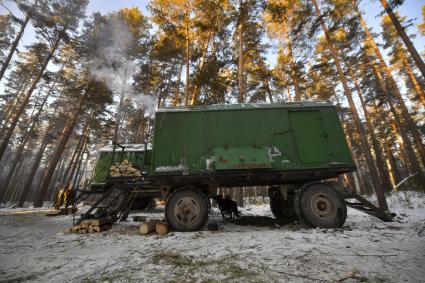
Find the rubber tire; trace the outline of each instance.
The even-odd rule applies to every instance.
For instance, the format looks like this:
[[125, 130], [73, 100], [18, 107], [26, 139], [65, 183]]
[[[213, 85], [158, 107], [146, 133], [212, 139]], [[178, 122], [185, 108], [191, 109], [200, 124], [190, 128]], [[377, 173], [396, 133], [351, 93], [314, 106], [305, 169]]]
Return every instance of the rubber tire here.
[[285, 200], [281, 197], [274, 196], [270, 196], [270, 207], [271, 211], [275, 217], [275, 218], [280, 219], [282, 219], [290, 221], [294, 221], [298, 219], [295, 210], [294, 206], [294, 202], [295, 196], [290, 194], [288, 194], [288, 198], [289, 199]]
[[[169, 197], [166, 203], [165, 208], [165, 217], [171, 228], [172, 229], [178, 231], [196, 231], [201, 229], [206, 223], [208, 219], [208, 200], [205, 195], [201, 191], [194, 189], [181, 189], [172, 193]], [[173, 209], [177, 202], [182, 198], [188, 196], [189, 196], [198, 202], [201, 211], [199, 216], [195, 223], [189, 226], [180, 224], [173, 213]]]
[[[298, 190], [295, 197], [295, 210], [298, 217], [302, 222], [311, 227], [328, 228], [338, 228], [342, 226], [345, 222], [347, 215], [347, 208], [345, 203], [343, 199], [337, 191], [326, 183], [313, 183], [305, 186]], [[311, 198], [318, 192], [319, 192], [327, 197], [327, 198], [332, 204], [336, 209], [336, 213], [335, 217], [328, 219], [323, 219], [314, 214], [311, 209], [309, 205]]]

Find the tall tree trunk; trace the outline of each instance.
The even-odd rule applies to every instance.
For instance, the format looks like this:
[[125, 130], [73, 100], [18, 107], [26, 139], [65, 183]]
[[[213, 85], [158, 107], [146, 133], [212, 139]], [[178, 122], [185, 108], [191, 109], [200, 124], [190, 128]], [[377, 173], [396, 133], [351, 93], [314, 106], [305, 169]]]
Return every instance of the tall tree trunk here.
[[368, 143], [365, 132], [359, 117], [352, 97], [352, 93], [349, 87], [343, 71], [341, 65], [340, 59], [336, 49], [335, 48], [330, 35], [323, 19], [321, 13], [317, 4], [317, 0], [313, 0], [313, 4], [315, 7], [317, 15], [320, 21], [321, 26], [325, 34], [328, 46], [334, 60], [335, 66], [337, 70], [339, 78], [343, 86], [344, 92], [348, 100], [355, 124], [360, 136], [362, 146], [367, 162], [368, 166], [371, 176], [373, 185], [378, 201], [380, 208], [386, 211], [389, 209], [387, 205], [383, 187], [379, 180], [379, 175], [376, 168], [374, 164], [373, 158]]
[[79, 161], [76, 170], [76, 174], [75, 172], [74, 177], [71, 184], [73, 188], [76, 188], [78, 186], [79, 182], [78, 180], [80, 179], [79, 177], [81, 174], [81, 166], [83, 162], [84, 158], [84, 155], [86, 152], [87, 147], [88, 143], [88, 138], [84, 144], [84, 146], [80, 155]]
[[[390, 135], [389, 139], [385, 132], [385, 130], [381, 130], [380, 133], [380, 137], [385, 154], [387, 158], [387, 163], [389, 164], [391, 177], [394, 187], [401, 179], [400, 174], [398, 166], [395, 161], [394, 156], [391, 149], [392, 145], [392, 139]], [[375, 100], [373, 100], [374, 106], [374, 113], [376, 113], [376, 120], [378, 125], [382, 125], [386, 123], [384, 115], [385, 112], [379, 110]], [[391, 129], [391, 125], [387, 125], [389, 126], [387, 127]]]
[[285, 39], [287, 45], [287, 49], [290, 65], [290, 75], [293, 81], [293, 83], [295, 94], [294, 101], [300, 101], [302, 97], [302, 94], [300, 88], [299, 82], [296, 71], [296, 67], [293, 56], [292, 47], [292, 43], [290, 38], [289, 33], [286, 27], [286, 25], [283, 26], [283, 31]]
[[25, 79], [19, 87], [19, 88], [16, 92], [15, 96], [9, 101], [8, 102], [3, 113], [1, 117], [1, 127], [0, 136], [3, 136], [3, 134], [12, 115], [14, 109], [15, 109], [16, 105], [18, 105], [21, 100], [30, 81], [32, 76], [31, 75], [26, 79]]
[[86, 145], [86, 139], [84, 135], [83, 139], [83, 143], [82, 141], [81, 147], [78, 152], [74, 162], [71, 164], [72, 166], [69, 176], [68, 175], [65, 183], [65, 187], [68, 188], [71, 184], [74, 179], [76, 172], [77, 168]]
[[183, 68], [183, 63], [181, 64], [180, 65], [179, 73], [178, 77], [176, 90], [173, 97], [172, 103], [173, 107], [174, 107], [178, 106], [178, 102], [180, 95], [180, 86], [182, 74]]
[[391, 20], [397, 32], [403, 41], [414, 60], [422, 75], [425, 79], [425, 64], [424, 62], [411, 41], [394, 13], [392, 9], [388, 4], [386, 0], [380, 0], [381, 3]]
[[[66, 183], [67, 180], [72, 167], [75, 159], [78, 153], [80, 145], [81, 145], [82, 135], [76, 146], [70, 159], [68, 160], [64, 160], [64, 163], [68, 165], [63, 166], [65, 167], [63, 174], [61, 174], [59, 178], [59, 182], [62, 184]], [[68, 150], [70, 150], [69, 147]]]
[[[359, 164], [359, 160], [360, 160], [354, 148], [355, 143], [353, 134], [348, 132], [347, 128], [348, 126], [348, 122], [345, 118], [344, 114], [341, 111], [340, 116], [340, 117], [343, 127], [343, 128], [346, 138], [348, 137], [347, 142], [351, 153], [356, 164], [357, 169], [355, 173], [359, 183], [358, 192], [362, 194], [365, 193], [366, 184], [364, 180], [364, 175], [363, 170]], [[339, 109], [342, 109], [342, 107], [339, 100], [334, 88], [332, 88], [333, 94], [336, 99], [337, 103]]]
[[23, 187], [21, 195], [19, 197], [18, 203], [18, 207], [22, 207], [27, 199], [28, 199], [29, 193], [33, 184], [33, 180], [39, 167], [41, 161], [45, 150], [48, 144], [50, 135], [55, 125], [53, 118], [55, 117], [60, 104], [60, 100], [62, 96], [62, 92], [56, 101], [56, 105], [50, 119], [49, 124], [46, 130], [38, 151], [35, 157], [32, 165]]
[[66, 125], [62, 132], [54, 151], [53, 151], [51, 159], [47, 167], [42, 180], [38, 194], [34, 202], [34, 207], [41, 207], [45, 198], [54, 173], [57, 165], [59, 161], [71, 134], [77, 122], [79, 115], [84, 104], [85, 96], [83, 93], [79, 99], [79, 101], [75, 110], [72, 114], [72, 118], [68, 125]]
[[372, 142], [373, 150], [374, 150], [378, 168], [381, 169], [377, 171], [379, 171], [381, 179], [381, 183], [386, 191], [391, 191], [392, 187], [390, 175], [386, 162], [384, 160], [384, 154], [380, 143], [375, 133], [371, 118], [364, 99], [363, 93], [353, 72], [350, 66], [344, 61], [346, 67], [357, 92], [359, 97], [364, 114], [365, 118], [366, 125]]
[[186, 7], [185, 16], [185, 26], [186, 34], [185, 45], [186, 56], [185, 60], [186, 68], [186, 76], [185, 81], [186, 79], [185, 88], [185, 97], [184, 102], [185, 106], [189, 106], [189, 97], [190, 97], [189, 93], [190, 85], [189, 87], [190, 78], [189, 80], [190, 72], [190, 24], [190, 20], [189, 7]]
[[72, 167], [70, 172], [68, 176], [66, 176], [67, 180], [66, 179], [65, 187], [69, 187], [72, 181], [75, 174], [75, 170], [76, 170], [80, 160], [81, 155], [85, 149], [88, 138], [89, 132], [94, 112], [93, 109], [87, 121], [85, 126], [81, 137], [79, 141], [79, 145], [77, 147], [77, 154], [75, 157], [75, 161], [71, 160]]
[[401, 55], [402, 56], [403, 66], [406, 71], [411, 82], [420, 101], [425, 108], [425, 93], [423, 89], [419, 83], [413, 70], [407, 58], [403, 52]]
[[[28, 126], [25, 130], [25, 132], [20, 145], [17, 151], [13, 161], [6, 179], [3, 185], [3, 189], [0, 193], [0, 200], [2, 200], [4, 192], [11, 189], [10, 186], [16, 168], [21, 159], [25, 147], [36, 125], [41, 114], [45, 104], [48, 98], [53, 87], [53, 84], [48, 92], [45, 96], [38, 110], [34, 116], [34, 111], [31, 115], [30, 122]], [[34, 110], [37, 108], [34, 106]]]
[[72, 173], [71, 174], [71, 169], [73, 168], [74, 163], [76, 163], [78, 159], [78, 155], [81, 149], [83, 143], [85, 139], [85, 134], [88, 127], [88, 123], [86, 123], [86, 124], [75, 148], [71, 158], [69, 161], [68, 165], [65, 170], [63, 175], [61, 178], [61, 183], [64, 184], [71, 178]]
[[[8, 54], [5, 60], [2, 65], [1, 69], [0, 70], [0, 82], [4, 76], [5, 73], [12, 58], [23, 35], [27, 25], [31, 17], [31, 13], [29, 12], [28, 12], [21, 26], [20, 30], [17, 35], [11, 46]], [[35, 1], [34, 6], [34, 8], [37, 3], [37, 1]]]
[[142, 110], [140, 116], [141, 120], [140, 120], [138, 128], [135, 139], [135, 143], [138, 144], [143, 142], [144, 138], [144, 129], [145, 125], [144, 118], [144, 110]]
[[245, 103], [246, 99], [245, 91], [244, 72], [244, 26], [245, 16], [242, 5], [243, 5], [243, 0], [239, 0], [240, 17], [238, 27], [239, 43], [238, 64], [238, 103]]
[[[404, 170], [400, 176], [408, 177], [406, 176], [410, 175], [410, 172], [416, 172], [412, 165], [408, 156], [408, 152], [407, 147], [404, 140], [399, 132], [398, 127], [396, 123], [396, 119], [392, 120], [391, 121], [391, 130], [394, 136], [390, 136], [391, 141], [390, 141], [397, 149], [398, 155], [398, 159], [402, 162]], [[409, 152], [413, 153], [414, 152], [412, 147], [411, 146], [410, 139], [409, 142]], [[391, 109], [389, 109], [388, 114], [389, 116], [393, 115], [394, 117], [394, 111], [393, 113]], [[407, 135], [404, 131], [404, 134], [407, 138]], [[397, 148], [397, 144], [398, 146], [400, 148]]]
[[[205, 61], [207, 56], [210, 43], [211, 37], [213, 37], [213, 33], [210, 31], [208, 34], [207, 40], [204, 47], [204, 51], [202, 56], [200, 60], [199, 67], [199, 68], [201, 75], [204, 69]], [[197, 104], [197, 100], [199, 95], [200, 89], [197, 85], [195, 85], [193, 90], [191, 102], [191, 105], [193, 105]]]
[[21, 178], [20, 179], [21, 174], [27, 174], [26, 170], [25, 169], [27, 168], [23, 168], [24, 163], [25, 165], [26, 160], [22, 160], [24, 161], [21, 161], [14, 175], [13, 180], [11, 183], [12, 187], [11, 191], [12, 193], [10, 197], [10, 200], [15, 204], [22, 190], [22, 182], [20, 182]]
[[86, 176], [87, 174], [87, 169], [88, 163], [90, 159], [90, 151], [88, 151], [86, 152], [87, 156], [85, 160], [84, 165], [82, 170], [80, 170], [80, 173], [77, 180], [76, 184], [74, 184], [74, 188], [75, 187], [79, 184], [81, 184], [82, 178]]
[[376, 65], [372, 63], [372, 67], [376, 78], [381, 89], [385, 95], [389, 106], [394, 117], [394, 120], [398, 128], [398, 132], [399, 132], [406, 147], [405, 147], [408, 158], [415, 172], [417, 172], [422, 183], [425, 187], [425, 175], [421, 168], [413, 150], [413, 148], [409, 139], [403, 128], [403, 126], [399, 118], [399, 116], [391, 100], [391, 98], [384, 83], [381, 75]]
[[60, 34], [54, 43], [50, 51], [47, 55], [42, 64], [41, 68], [34, 79], [30, 88], [24, 97], [22, 102], [14, 114], [10, 127], [5, 130], [4, 137], [0, 145], [0, 160], [1, 160], [8, 145], [11, 137], [17, 124], [20, 117], [24, 111], [27, 105], [32, 94], [36, 88], [38, 83], [41, 79], [48, 64], [52, 58], [62, 39], [65, 35], [65, 30], [61, 30]]
[[425, 167], [425, 149], [422, 140], [418, 131], [417, 126], [414, 122], [405, 104], [396, 82], [392, 75], [391, 71], [384, 59], [374, 39], [355, 2], [355, 0], [353, 0], [353, 6], [360, 21], [360, 23], [366, 34], [368, 46], [370, 46], [373, 50], [380, 63], [380, 68], [385, 72], [386, 76], [389, 81], [394, 94], [398, 101], [404, 120], [407, 125], [408, 130], [412, 135], [414, 139], [415, 144], [418, 150], [421, 157], [422, 162]]
[[268, 97], [270, 101], [270, 103], [273, 103], [274, 102], [272, 92], [270, 86], [270, 84], [268, 78], [265, 78], [263, 81], [264, 86], [268, 95]]
[[[27, 200], [33, 184], [33, 180], [39, 167], [42, 158], [45, 150], [48, 144], [48, 142], [49, 132], [46, 132], [40, 147], [34, 159], [30, 172], [27, 177], [20, 196], [19, 199], [18, 203], [18, 207], [22, 207]], [[51, 131], [53, 127], [49, 127]]]
[[21, 174], [26, 174], [21, 171], [22, 169], [22, 165], [24, 164], [25, 160], [20, 159], [17, 163], [16, 170], [13, 171], [15, 172], [12, 172], [11, 180], [9, 182], [8, 186], [9, 186], [7, 191], [3, 198], [2, 202], [9, 201], [13, 201], [13, 197], [16, 193], [16, 190], [19, 186], [18, 181], [20, 173]]

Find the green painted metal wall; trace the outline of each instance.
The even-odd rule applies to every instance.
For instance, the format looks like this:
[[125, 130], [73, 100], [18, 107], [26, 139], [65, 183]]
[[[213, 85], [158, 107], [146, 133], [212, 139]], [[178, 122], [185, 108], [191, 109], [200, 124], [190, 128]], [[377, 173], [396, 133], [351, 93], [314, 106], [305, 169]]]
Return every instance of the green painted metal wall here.
[[158, 111], [156, 115], [153, 145], [153, 153], [150, 172], [155, 175], [164, 174], [197, 174], [210, 171], [243, 170], [286, 170], [331, 168], [337, 166], [354, 166], [352, 158], [345, 139], [335, 107], [330, 104], [310, 103], [261, 104], [225, 105], [221, 106], [197, 107], [163, 110]]
[[129, 151], [121, 152], [118, 148], [116, 152], [99, 152], [99, 154], [95, 168], [92, 185], [102, 185], [106, 183], [106, 180], [109, 175], [109, 171], [111, 166], [115, 163], [119, 163], [126, 159], [133, 163], [133, 167], [138, 169], [142, 169], [144, 165], [143, 166], [144, 160], [144, 151], [137, 151], [133, 152]]

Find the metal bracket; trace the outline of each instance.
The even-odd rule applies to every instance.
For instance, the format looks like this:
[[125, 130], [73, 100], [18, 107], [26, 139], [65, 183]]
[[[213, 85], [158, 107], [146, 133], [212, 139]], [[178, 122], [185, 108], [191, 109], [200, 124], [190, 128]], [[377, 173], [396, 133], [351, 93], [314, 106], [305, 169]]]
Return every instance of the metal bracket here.
[[168, 195], [169, 195], [171, 188], [170, 186], [164, 186], [160, 188], [161, 196], [163, 200], [166, 200]]
[[288, 187], [284, 185], [280, 185], [279, 188], [280, 194], [284, 200], [287, 200], [288, 198]]

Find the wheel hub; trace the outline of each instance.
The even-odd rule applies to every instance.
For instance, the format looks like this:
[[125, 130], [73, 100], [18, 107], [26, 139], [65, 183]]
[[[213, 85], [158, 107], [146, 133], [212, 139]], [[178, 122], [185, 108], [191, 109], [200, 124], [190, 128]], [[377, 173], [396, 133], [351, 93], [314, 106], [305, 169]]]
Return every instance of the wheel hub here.
[[314, 215], [319, 218], [324, 219], [331, 219], [337, 216], [337, 210], [335, 205], [329, 197], [325, 194], [321, 193], [316, 193], [318, 194], [313, 195], [310, 202], [310, 208]]
[[182, 225], [190, 225], [195, 222], [197, 218], [201, 216], [201, 208], [199, 203], [193, 198], [189, 196], [186, 196], [182, 198], [174, 205], [173, 212], [175, 216], [177, 221]]

